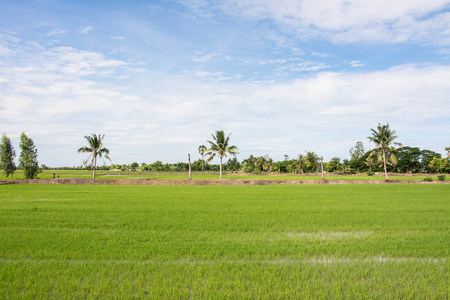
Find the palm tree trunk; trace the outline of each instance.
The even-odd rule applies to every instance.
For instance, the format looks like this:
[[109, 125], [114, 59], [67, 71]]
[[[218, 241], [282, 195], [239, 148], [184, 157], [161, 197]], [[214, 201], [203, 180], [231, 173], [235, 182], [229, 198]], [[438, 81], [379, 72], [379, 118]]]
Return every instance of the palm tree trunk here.
[[387, 169], [386, 162], [386, 154], [384, 150], [383, 151], [383, 155], [384, 167], [386, 179], [388, 179]]
[[93, 177], [91, 178], [95, 179], [96, 166], [97, 156], [94, 156], [93, 172]]
[[220, 180], [222, 180], [222, 157], [220, 157]]
[[202, 176], [204, 172], [204, 158], [202, 154]]

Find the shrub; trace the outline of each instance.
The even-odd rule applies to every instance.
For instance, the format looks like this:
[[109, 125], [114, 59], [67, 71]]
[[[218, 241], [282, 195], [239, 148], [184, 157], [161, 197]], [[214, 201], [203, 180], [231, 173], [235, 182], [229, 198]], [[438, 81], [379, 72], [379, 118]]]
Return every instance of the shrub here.
[[374, 172], [369, 172], [371, 171], [367, 172], [368, 177], [369, 176], [373, 176], [374, 174]]
[[440, 181], [445, 181], [445, 179], [446, 175], [440, 175], [436, 177], [438, 178], [437, 179]]
[[433, 178], [429, 176], [427, 178], [426, 176], [423, 180], [423, 181], [432, 182], [433, 180]]

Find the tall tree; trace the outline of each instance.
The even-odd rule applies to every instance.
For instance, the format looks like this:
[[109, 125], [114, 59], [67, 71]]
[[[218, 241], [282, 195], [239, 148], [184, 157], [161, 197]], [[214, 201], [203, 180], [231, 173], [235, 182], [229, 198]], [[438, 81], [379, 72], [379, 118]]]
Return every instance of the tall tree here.
[[320, 159], [318, 155], [313, 151], [312, 152], [308, 151], [306, 151], [305, 162], [305, 167], [308, 173], [309, 172], [316, 172], [318, 169], [320, 165]]
[[299, 168], [299, 172], [302, 173], [304, 172], [305, 163], [306, 161], [306, 157], [304, 155], [300, 154], [297, 157], [297, 164]]
[[225, 137], [224, 131], [220, 130], [216, 130], [215, 134], [212, 133], [213, 141], [207, 141], [210, 145], [208, 150], [211, 154], [209, 160], [207, 161], [211, 161], [217, 154], [220, 160], [220, 179], [222, 179], [222, 163], [223, 157], [227, 157], [227, 153], [236, 156], [238, 147], [234, 146], [229, 146], [230, 134]]
[[407, 146], [400, 149], [398, 149], [396, 156], [398, 161], [397, 168], [402, 172], [409, 172], [416, 173], [421, 171], [420, 162], [421, 156], [421, 152], [419, 148], [417, 147], [410, 147]]
[[369, 174], [372, 174], [372, 168], [375, 164], [375, 163], [374, 159], [372, 155], [369, 155], [366, 160], [365, 163], [365, 165], [369, 167]]
[[385, 175], [388, 180], [387, 167], [387, 155], [390, 151], [391, 154], [389, 159], [396, 164], [397, 160], [394, 154], [395, 148], [393, 145], [397, 145], [401, 147], [402, 145], [398, 143], [394, 142], [398, 137], [395, 130], [394, 131], [390, 130], [389, 124], [383, 125], [379, 123], [377, 127], [377, 130], [371, 129], [373, 135], [368, 137], [369, 141], [374, 143], [378, 147], [373, 152], [377, 153], [379, 157], [379, 160], [383, 159]]
[[109, 153], [109, 149], [103, 147], [103, 143], [104, 135], [91, 134], [90, 136], [84, 136], [88, 142], [89, 146], [82, 147], [78, 149], [78, 153], [91, 153], [86, 160], [82, 163], [86, 165], [89, 160], [91, 160], [91, 169], [93, 170], [93, 174], [92, 178], [95, 178], [96, 167], [97, 163], [97, 158], [101, 158], [105, 157], [109, 160], [111, 160], [108, 155]]
[[358, 141], [355, 146], [350, 149], [349, 151], [351, 158], [352, 161], [356, 161], [360, 158], [365, 154], [363, 143], [360, 141]]
[[445, 149], [447, 152], [447, 157], [450, 158], [450, 147], [446, 147]]
[[15, 151], [12, 145], [10, 139], [5, 135], [7, 134], [3, 134], [2, 139], [0, 146], [0, 169], [2, 169], [7, 178], [10, 174], [13, 179], [13, 175], [16, 169], [16, 166], [14, 161], [15, 155], [16, 157]]
[[204, 145], [200, 145], [198, 148], [198, 151], [199, 153], [202, 157], [202, 175], [204, 172], [204, 156], [207, 155], [208, 148]]
[[19, 159], [19, 167], [23, 168], [24, 175], [26, 179], [32, 179], [36, 178], [39, 170], [38, 160], [37, 162], [38, 151], [32, 139], [27, 137], [27, 135], [23, 132], [20, 137], [20, 143], [21, 153]]

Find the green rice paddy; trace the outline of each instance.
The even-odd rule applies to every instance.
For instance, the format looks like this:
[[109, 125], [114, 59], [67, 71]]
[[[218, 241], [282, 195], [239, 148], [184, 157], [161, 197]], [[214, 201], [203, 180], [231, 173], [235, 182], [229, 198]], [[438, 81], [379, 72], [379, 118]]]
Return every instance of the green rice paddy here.
[[0, 185], [0, 299], [34, 298], [127, 298], [176, 299], [181, 298], [288, 299], [449, 299], [450, 208], [450, 185], [337, 185], [215, 186], [147, 186], [49, 185], [24, 185]]

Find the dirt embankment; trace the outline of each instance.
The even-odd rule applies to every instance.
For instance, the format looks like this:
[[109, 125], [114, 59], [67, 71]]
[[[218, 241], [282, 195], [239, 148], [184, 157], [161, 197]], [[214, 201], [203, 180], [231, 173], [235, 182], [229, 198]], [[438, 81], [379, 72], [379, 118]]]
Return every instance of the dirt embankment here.
[[450, 180], [446, 182], [436, 181], [431, 182], [419, 181], [379, 180], [358, 180], [354, 181], [348, 180], [258, 180], [189, 180], [170, 180], [140, 179], [131, 180], [123, 179], [96, 179], [74, 178], [51, 178], [49, 179], [40, 179], [24, 180], [20, 179], [10, 180], [0, 180], [0, 185], [13, 184], [65, 184], [80, 185], [84, 184], [95, 185], [283, 185], [292, 185], [345, 184], [450, 184]]

